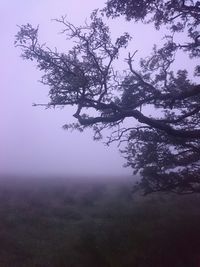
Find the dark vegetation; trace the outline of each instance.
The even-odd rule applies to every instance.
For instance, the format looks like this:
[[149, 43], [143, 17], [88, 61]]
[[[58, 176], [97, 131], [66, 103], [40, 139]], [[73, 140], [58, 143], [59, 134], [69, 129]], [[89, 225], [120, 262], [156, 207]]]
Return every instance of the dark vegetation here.
[[[102, 12], [94, 11], [91, 16], [90, 22], [80, 27], [74, 26], [63, 17], [57, 20], [63, 27], [63, 34], [70, 40], [75, 40], [75, 46], [66, 53], [59, 52], [39, 43], [38, 30], [29, 24], [21, 26], [16, 38], [16, 45], [22, 49], [22, 58], [37, 61], [37, 67], [43, 72], [42, 83], [49, 86], [49, 103], [40, 105], [47, 107], [55, 107], [76, 106], [74, 117], [78, 123], [66, 124], [63, 128], [83, 130], [90, 126], [94, 131], [94, 139], [102, 139], [104, 129], [111, 129], [107, 144], [117, 141], [127, 145], [121, 149], [128, 163], [142, 178], [136, 188], [142, 189], [145, 194], [157, 192], [145, 197], [140, 195], [140, 191], [132, 195], [130, 183], [122, 182], [60, 181], [18, 181], [8, 180], [0, 186], [0, 238], [1, 242], [0, 257], [0, 266], [31, 267], [89, 267], [200, 267], [200, 195], [193, 193], [200, 192], [200, 88], [199, 79], [200, 67], [197, 63], [200, 53], [200, 2], [189, 0], [172, 1], [148, 0], [108, 0], [105, 8]], [[104, 15], [112, 19], [123, 15], [129, 22], [152, 23], [157, 30], [165, 26], [166, 34], [164, 44], [155, 46], [149, 57], [141, 59], [138, 67], [133, 64], [137, 51], [127, 46], [131, 38], [127, 32], [114, 41], [104, 19]], [[126, 61], [128, 69], [124, 72], [116, 69], [121, 49], [128, 48]], [[181, 53], [188, 60], [187, 69], [183, 69], [176, 56]], [[182, 197], [165, 192], [192, 193]], [[128, 128], [124, 122], [128, 117], [134, 121]], [[146, 110], [151, 110], [151, 115], [147, 115]], [[193, 75], [189, 73], [193, 64]]]
[[[94, 139], [101, 139], [103, 130], [111, 129], [107, 144], [115, 141], [126, 142], [126, 147], [121, 150], [127, 160], [127, 164], [133, 168], [135, 174], [141, 175], [142, 179], [137, 186], [147, 193], [162, 191], [171, 191], [182, 193], [200, 192], [200, 90], [199, 78], [200, 72], [200, 65], [196, 62], [200, 55], [200, 34], [199, 30], [200, 18], [200, 2], [189, 0], [172, 0], [168, 1], [152, 0], [108, 0], [105, 8], [102, 12], [95, 11], [91, 14], [90, 21], [82, 26], [73, 26], [65, 17], [55, 20], [62, 25], [64, 34], [68, 40], [76, 41], [74, 47], [66, 53], [60, 52], [56, 49], [51, 50], [48, 46], [39, 44], [38, 29], [29, 24], [21, 26], [16, 38], [16, 46], [21, 47], [23, 59], [36, 61], [39, 69], [43, 74], [41, 82], [49, 87], [49, 103], [43, 105], [47, 108], [72, 106], [76, 107], [75, 117], [78, 123], [66, 124], [63, 128], [83, 130], [87, 127], [94, 128]], [[125, 33], [114, 41], [103, 16], [114, 19], [119, 16], [124, 16], [133, 26], [135, 21], [142, 23], [150, 23], [158, 30], [165, 29], [165, 36], [160, 35], [160, 39], [164, 38], [164, 42], [155, 45], [149, 56], [140, 60], [139, 67], [134, 62], [138, 47], [127, 47], [131, 38], [129, 34]], [[119, 59], [120, 51], [127, 48], [126, 71], [122, 72], [116, 67], [121, 65]], [[178, 61], [177, 56], [180, 52], [187, 59], [184, 67], [182, 68], [183, 63]], [[128, 118], [132, 119], [131, 127], [126, 127], [124, 121]], [[150, 116], [144, 111], [151, 110]]]
[[0, 267], [7, 267], [106, 267], [198, 267], [200, 263], [200, 196], [195, 194], [181, 197], [171, 194], [155, 194], [144, 197], [130, 192], [130, 181], [91, 181], [48, 180], [19, 180], [8, 179], [0, 184]]

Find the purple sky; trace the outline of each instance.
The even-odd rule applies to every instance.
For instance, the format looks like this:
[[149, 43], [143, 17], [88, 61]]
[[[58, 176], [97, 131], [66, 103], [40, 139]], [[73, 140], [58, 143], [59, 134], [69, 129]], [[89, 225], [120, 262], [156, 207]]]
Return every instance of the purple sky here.
[[[131, 175], [132, 169], [122, 167], [125, 161], [118, 151], [117, 144], [108, 148], [100, 142], [94, 142], [92, 139], [92, 132], [88, 130], [84, 133], [63, 131], [62, 126], [68, 121], [72, 122], [72, 110], [63, 109], [45, 110], [41, 108], [32, 107], [32, 103], [48, 102], [48, 88], [38, 82], [41, 76], [34, 63], [24, 61], [19, 57], [20, 53], [19, 49], [14, 48], [14, 36], [18, 30], [17, 25], [25, 24], [28, 22], [34, 25], [40, 25], [39, 39], [52, 47], [56, 46], [64, 51], [67, 51], [68, 43], [64, 41], [64, 37], [56, 33], [62, 30], [61, 26], [50, 20], [53, 18], [58, 18], [62, 15], [67, 14], [69, 20], [73, 23], [79, 25], [83, 23], [93, 9], [104, 7], [104, 0], [72, 0], [61, 0], [57, 1], [53, 0], [22, 0], [14, 1], [8, 0], [0, 2], [1, 17], [0, 15], [1, 35], [0, 49], [1, 57], [1, 64], [0, 68], [1, 78], [0, 91], [1, 95], [0, 100], [1, 127], [0, 134], [0, 146], [1, 150], [0, 161], [0, 174], [51, 175], [76, 175], [80, 176], [105, 175], [115, 176], [124, 175]], [[160, 34], [152, 30], [150, 25], [143, 26], [116, 20], [109, 23], [112, 29], [113, 36], [119, 35], [125, 31], [130, 31], [133, 35], [133, 51], [139, 49], [138, 57], [141, 57], [151, 49], [153, 43], [160, 39]], [[127, 55], [127, 50], [124, 55]]]

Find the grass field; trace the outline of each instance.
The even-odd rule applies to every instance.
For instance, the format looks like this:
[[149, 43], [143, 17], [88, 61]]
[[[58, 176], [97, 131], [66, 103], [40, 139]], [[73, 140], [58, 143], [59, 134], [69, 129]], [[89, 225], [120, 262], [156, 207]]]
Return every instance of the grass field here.
[[131, 193], [130, 182], [126, 181], [103, 180], [96, 182], [87, 180], [77, 181], [60, 179], [50, 180], [41, 179], [31, 180], [23, 180], [5, 179], [0, 182], [0, 267], [103, 267], [200, 267], [200, 195], [183, 196], [154, 194], [146, 197]]

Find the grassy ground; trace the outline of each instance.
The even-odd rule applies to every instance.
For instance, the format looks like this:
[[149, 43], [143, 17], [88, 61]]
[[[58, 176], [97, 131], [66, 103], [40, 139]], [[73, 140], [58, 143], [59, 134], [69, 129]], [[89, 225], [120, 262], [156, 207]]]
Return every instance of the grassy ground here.
[[86, 181], [79, 182], [59, 180], [52, 181], [38, 180], [16, 182], [12, 180], [5, 181], [0, 183], [0, 267], [93, 267], [196, 267], [200, 267], [200, 195], [195, 195], [180, 197], [173, 195], [153, 195], [146, 197], [131, 194], [130, 183], [107, 181], [98, 182]]

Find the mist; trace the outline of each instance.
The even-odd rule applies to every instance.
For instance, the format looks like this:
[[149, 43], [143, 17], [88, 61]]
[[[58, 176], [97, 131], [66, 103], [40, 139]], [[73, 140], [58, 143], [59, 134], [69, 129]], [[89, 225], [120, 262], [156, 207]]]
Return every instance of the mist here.
[[82, 23], [94, 8], [103, 6], [104, 1], [99, 1], [99, 3], [92, 1], [86, 1], [84, 5], [80, 8], [80, 1], [61, 1], [57, 2], [53, 1], [19, 1], [15, 2], [11, 1], [3, 1], [1, 5], [2, 16], [1, 17], [1, 25], [4, 25], [0, 47], [1, 55], [1, 100], [0, 111], [2, 115], [2, 120], [0, 136], [1, 155], [0, 164], [0, 175], [31, 176], [77, 176], [126, 175], [131, 173], [131, 171], [122, 167], [124, 162], [115, 145], [109, 149], [101, 143], [93, 142], [92, 138], [93, 136], [91, 130], [83, 133], [63, 131], [62, 126], [68, 121], [73, 121], [72, 117], [73, 111], [69, 109], [59, 110], [46, 110], [43, 108], [36, 108], [32, 107], [32, 102], [41, 103], [48, 103], [48, 89], [39, 83], [41, 75], [32, 63], [23, 61], [20, 57], [20, 51], [14, 47], [14, 37], [18, 30], [17, 25], [25, 24], [29, 22], [34, 25], [40, 25], [40, 35], [42, 40], [52, 46], [59, 46], [65, 50], [69, 46], [66, 40], [58, 34], [62, 29], [55, 23], [50, 20], [65, 14], [69, 14], [69, 19], [78, 25]]
[[[62, 15], [67, 15], [68, 20], [76, 25], [81, 25], [94, 9], [104, 7], [104, 0], [93, 1], [89, 0], [82, 2], [77, 0], [73, 1], [66, 1], [62, 0], [58, 2], [46, 0], [42, 1], [28, 1], [23, 0], [15, 2], [10, 0], [1, 2], [1, 8], [2, 14], [0, 19], [1, 25], [4, 25], [1, 33], [2, 39], [0, 44], [1, 62], [1, 99], [0, 110], [2, 117], [0, 136], [1, 157], [0, 160], [0, 176], [7, 175], [38, 177], [43, 176], [71, 176], [75, 177], [126, 176], [130, 176], [133, 171], [129, 168], [122, 167], [126, 162], [120, 153], [116, 143], [108, 147], [101, 142], [93, 142], [93, 132], [87, 129], [84, 133], [65, 131], [61, 127], [67, 122], [73, 122], [73, 108], [59, 109], [45, 109], [42, 107], [33, 107], [32, 103], [48, 103], [48, 88], [43, 85], [39, 82], [41, 74], [36, 68], [34, 63], [26, 62], [20, 58], [20, 51], [14, 47], [14, 37], [18, 30], [17, 25], [30, 23], [34, 26], [39, 25], [39, 39], [51, 48], [56, 47], [61, 51], [66, 52], [72, 44], [59, 34], [62, 29], [60, 25], [51, 19], [58, 18]], [[154, 42], [160, 38], [160, 32], [159, 34], [148, 25], [144, 25], [134, 24], [134, 28], [126, 23], [124, 19], [119, 19], [115, 21], [108, 21], [113, 36], [116, 37], [126, 31], [133, 35], [133, 40], [131, 44], [131, 50], [139, 49], [137, 57], [138, 59], [150, 51]], [[123, 58], [127, 56], [128, 51], [124, 51]], [[122, 67], [125, 63], [122, 58], [120, 65]], [[145, 33], [141, 39], [141, 30]], [[105, 133], [109, 136], [109, 131]]]
[[[42, 74], [37, 68], [36, 63], [24, 60], [20, 56], [21, 51], [13, 45], [20, 26], [29, 23], [35, 27], [39, 26], [39, 41], [52, 49], [57, 48], [59, 52], [67, 53], [73, 44], [61, 34], [62, 26], [54, 20], [66, 15], [68, 21], [77, 26], [83, 25], [94, 9], [105, 7], [106, 0], [58, 0], [20, 0], [16, 1], [8, 0], [0, 3], [1, 16], [0, 69], [0, 112], [1, 116], [0, 141], [0, 266], [31, 267], [91, 267], [128, 267], [132, 266], [145, 267], [195, 267], [199, 266], [200, 236], [200, 215], [199, 211], [200, 201], [200, 194], [175, 195], [173, 191], [149, 191], [135, 190], [135, 182], [141, 178], [133, 174], [133, 168], [123, 167], [126, 162], [119, 150], [118, 143], [114, 142], [109, 146], [104, 145], [110, 133], [109, 129], [105, 129], [103, 141], [93, 141], [93, 130], [85, 130], [82, 134], [78, 131], [68, 131], [63, 129], [63, 124], [76, 122], [73, 107], [56, 108], [34, 107], [32, 103], [45, 104], [49, 102], [49, 88], [40, 82]], [[121, 52], [116, 68], [120, 71], [128, 69], [126, 58], [129, 52], [139, 51], [134, 55], [134, 69], [139, 69], [140, 58], [150, 55], [154, 44], [161, 45], [166, 42], [161, 39], [167, 32], [166, 27], [156, 31], [152, 24], [128, 22], [121, 15], [118, 19], [107, 19], [112, 38], [116, 38], [127, 31], [132, 37], [129, 46]], [[177, 52], [177, 59], [173, 67], [178, 70], [183, 66], [188, 65], [189, 75], [198, 59], [190, 63], [184, 53]], [[143, 113], [149, 117], [160, 111], [150, 105], [144, 108]], [[135, 122], [133, 118], [123, 119], [123, 127], [132, 127]], [[180, 43], [185, 43], [184, 32], [179, 35]]]

